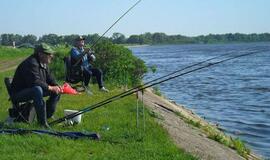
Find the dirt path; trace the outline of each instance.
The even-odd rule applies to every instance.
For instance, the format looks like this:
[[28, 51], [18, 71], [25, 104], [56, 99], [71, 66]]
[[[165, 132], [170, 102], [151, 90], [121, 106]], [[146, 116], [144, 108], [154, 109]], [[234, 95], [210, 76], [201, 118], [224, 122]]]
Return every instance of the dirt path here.
[[26, 58], [23, 57], [19, 57], [21, 58], [18, 58], [10, 60], [0, 60], [0, 73], [10, 70], [15, 69], [22, 60]]
[[179, 148], [183, 148], [186, 151], [198, 157], [203, 160], [241, 160], [245, 159], [240, 156], [233, 150], [217, 142], [206, 137], [204, 133], [198, 129], [183, 121], [179, 116], [174, 113], [178, 112], [186, 116], [195, 120], [200, 120], [200, 123], [209, 124], [200, 118], [190, 111], [181, 106], [175, 104], [170, 102], [166, 99], [158, 96], [154, 94], [149, 89], [144, 92], [144, 103], [154, 112], [163, 117], [162, 119], [158, 118], [156, 119], [168, 132], [170, 136], [174, 141]]

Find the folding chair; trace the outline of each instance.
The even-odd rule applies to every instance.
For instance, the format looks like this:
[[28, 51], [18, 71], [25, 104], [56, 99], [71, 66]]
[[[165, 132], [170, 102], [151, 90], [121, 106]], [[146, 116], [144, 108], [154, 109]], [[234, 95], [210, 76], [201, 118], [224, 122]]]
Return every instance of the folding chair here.
[[33, 103], [32, 101], [21, 102], [19, 103], [14, 103], [11, 96], [11, 88], [12, 78], [6, 77], [4, 79], [5, 85], [7, 89], [8, 93], [10, 97], [9, 100], [11, 101], [12, 105], [12, 107], [8, 109], [9, 113], [9, 116], [7, 120], [9, 123], [16, 122], [20, 122], [31, 123], [34, 121], [36, 114]]
[[91, 91], [85, 86], [84, 87], [84, 82], [83, 69], [80, 64], [76, 66], [72, 65], [72, 61], [71, 56], [67, 56], [62, 60], [64, 60], [65, 68], [65, 78], [66, 82], [70, 83], [71, 84], [76, 84], [80, 82], [82, 87], [77, 88], [76, 90], [80, 92], [85, 90], [89, 95], [92, 95]]
[[81, 66], [79, 65], [76, 66], [72, 65], [71, 58], [70, 56], [66, 56], [65, 58], [64, 56], [65, 70], [65, 78], [66, 82], [73, 84], [75, 84], [81, 82], [83, 83], [84, 78], [83, 77], [83, 71]]

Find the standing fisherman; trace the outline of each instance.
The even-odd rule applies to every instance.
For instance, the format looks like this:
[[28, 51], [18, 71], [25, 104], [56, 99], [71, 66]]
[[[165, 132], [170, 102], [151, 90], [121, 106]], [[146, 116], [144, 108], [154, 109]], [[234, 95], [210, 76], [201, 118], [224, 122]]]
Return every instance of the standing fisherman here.
[[[34, 53], [21, 63], [16, 70], [11, 86], [11, 99], [14, 104], [27, 101], [32, 100], [37, 114], [37, 119], [39, 124], [44, 127], [48, 128], [49, 126], [46, 119], [52, 117], [53, 113], [55, 112], [57, 103], [60, 98], [60, 93], [62, 89], [56, 82], [49, 70], [48, 65], [51, 62], [55, 52], [45, 43], [41, 43], [41, 44], [35, 47]], [[49, 95], [49, 99], [45, 102], [42, 98]]]

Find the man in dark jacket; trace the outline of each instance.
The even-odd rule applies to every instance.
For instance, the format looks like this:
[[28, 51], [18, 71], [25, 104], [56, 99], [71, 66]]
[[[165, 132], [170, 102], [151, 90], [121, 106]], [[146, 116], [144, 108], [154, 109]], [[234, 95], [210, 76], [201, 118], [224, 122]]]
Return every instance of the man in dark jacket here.
[[[41, 44], [35, 47], [34, 53], [21, 63], [16, 70], [11, 86], [11, 100], [15, 103], [23, 102], [33, 100], [33, 101], [37, 115], [38, 123], [45, 127], [49, 127], [46, 119], [51, 117], [55, 111], [57, 102], [59, 101], [62, 88], [58, 86], [55, 80], [49, 71], [48, 64], [51, 63], [53, 56], [55, 52], [45, 43], [41, 43]], [[46, 96], [50, 96], [46, 102], [42, 98]]]

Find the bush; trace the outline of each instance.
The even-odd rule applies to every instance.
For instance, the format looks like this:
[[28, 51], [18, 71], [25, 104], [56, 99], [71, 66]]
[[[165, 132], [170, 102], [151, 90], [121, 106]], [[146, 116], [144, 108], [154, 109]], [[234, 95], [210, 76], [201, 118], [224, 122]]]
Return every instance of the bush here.
[[65, 73], [64, 62], [63, 60], [65, 56], [69, 55], [69, 52], [70, 48], [67, 48], [60, 46], [54, 50], [56, 50], [56, 53], [53, 60], [53, 63], [50, 64], [50, 68], [57, 80], [65, 80]]
[[[123, 85], [134, 86], [140, 83], [143, 76], [147, 71], [147, 68], [144, 62], [140, 59], [134, 56], [130, 50], [122, 46], [116, 45], [109, 42], [104, 42], [96, 45], [94, 49], [96, 58], [97, 59], [93, 64], [96, 68], [100, 68], [103, 72], [104, 76], [104, 80], [108, 81], [116, 85]], [[61, 46], [56, 49], [57, 52], [54, 61], [51, 65], [51, 69], [54, 74], [58, 80], [64, 80], [65, 76], [64, 75], [64, 64], [63, 60], [64, 56], [69, 55], [70, 53], [70, 48], [61, 47]]]
[[139, 84], [140, 83], [143, 76], [147, 71], [147, 69], [145, 63], [140, 59], [134, 56], [130, 50], [122, 46], [112, 44], [111, 42], [104, 42], [106, 43], [101, 43], [96, 46], [95, 49], [97, 60], [94, 65], [98, 67], [99, 68], [101, 68], [104, 73], [105, 77], [105, 80], [109, 80], [109, 81], [119, 85], [130, 85], [134, 86]]

